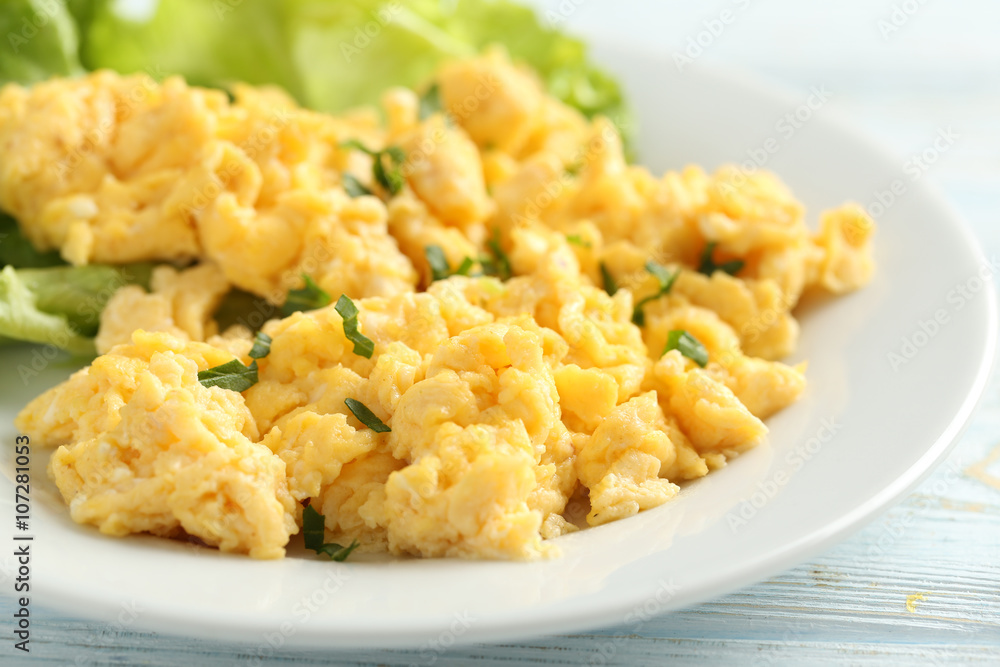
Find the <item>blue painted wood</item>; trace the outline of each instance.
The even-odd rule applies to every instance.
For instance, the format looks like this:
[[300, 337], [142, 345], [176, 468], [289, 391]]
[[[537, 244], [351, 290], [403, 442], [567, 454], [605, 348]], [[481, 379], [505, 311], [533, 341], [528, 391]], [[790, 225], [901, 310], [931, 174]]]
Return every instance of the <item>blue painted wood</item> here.
[[[762, 583], [701, 606], [630, 627], [438, 653], [428, 651], [278, 652], [265, 664], [286, 665], [510, 665], [610, 664], [633, 665], [1000, 665], [1000, 379], [998, 375], [967, 433], [948, 461], [912, 495], [850, 539], [812, 561]], [[763, 3], [724, 2], [655, 4], [650, 0], [619, 3], [578, 3], [565, 25], [627, 35], [669, 51], [724, 7], [749, 4], [746, 20], [732, 24], [706, 58], [738, 63], [797, 90], [823, 82], [837, 92], [829, 107], [849, 116], [904, 158], [927, 147], [937, 128], [952, 126], [962, 137], [927, 173], [975, 228], [989, 256], [1000, 256], [1000, 63], [1000, 48], [992, 37], [1000, 23], [994, 0], [960, 0], [919, 10], [893, 39], [881, 40], [876, 20], [892, 11], [893, 2], [852, 0], [825, 7], [822, 21], [814, 4], [779, 0]], [[245, 646], [116, 629], [39, 608], [34, 614], [31, 665], [252, 665]], [[813, 44], [799, 32], [815, 33], [811, 25], [832, 26]], [[4, 644], [0, 644], [0, 664], [19, 664]], [[11, 600], [3, 598], [0, 615], [10, 619]], [[641, 20], [621, 7], [653, 15]], [[559, 1], [539, 0], [538, 5], [558, 7]], [[923, 595], [908, 609], [908, 596]]]

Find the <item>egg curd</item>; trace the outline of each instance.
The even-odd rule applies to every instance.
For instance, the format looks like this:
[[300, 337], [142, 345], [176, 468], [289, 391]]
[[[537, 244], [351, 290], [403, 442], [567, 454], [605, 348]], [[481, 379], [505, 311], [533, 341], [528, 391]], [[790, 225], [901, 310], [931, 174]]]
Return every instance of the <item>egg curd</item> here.
[[[680, 492], [678, 484], [704, 476], [766, 437], [765, 419], [797, 400], [805, 386], [804, 368], [779, 361], [795, 350], [799, 327], [791, 312], [806, 291], [849, 292], [870, 280], [872, 220], [854, 203], [821, 214], [818, 233], [809, 231], [802, 206], [774, 175], [728, 166], [710, 174], [695, 166], [660, 176], [626, 162], [617, 132], [605, 118], [589, 120], [545, 93], [535, 75], [494, 51], [445, 66], [423, 92], [389, 90], [381, 106], [335, 117], [300, 109], [280, 91], [236, 86], [233, 101], [220, 91], [105, 72], [0, 91], [0, 202], [39, 249], [56, 249], [72, 264], [158, 261], [150, 292], [133, 285], [118, 290], [102, 315], [97, 360], [25, 407], [16, 425], [36, 442], [55, 447], [49, 469], [75, 520], [116, 536], [139, 532], [192, 537], [225, 551], [279, 559], [309, 505], [324, 516], [327, 539], [368, 551], [427, 557], [530, 559], [559, 553], [550, 540], [580, 527], [568, 506], [584, 506], [585, 523], [593, 527], [661, 505]], [[254, 294], [271, 350], [256, 361], [257, 381], [244, 391], [204, 385], [197, 373], [237, 359], [251, 365], [252, 318], [220, 332], [214, 313], [233, 287]], [[289, 290], [301, 288], [304, 274], [334, 300], [343, 293], [358, 307], [357, 330], [375, 345], [371, 357], [359, 354], [335, 305], [279, 316]], [[388, 430], [379, 433], [356, 416], [345, 400], [361, 402]]]

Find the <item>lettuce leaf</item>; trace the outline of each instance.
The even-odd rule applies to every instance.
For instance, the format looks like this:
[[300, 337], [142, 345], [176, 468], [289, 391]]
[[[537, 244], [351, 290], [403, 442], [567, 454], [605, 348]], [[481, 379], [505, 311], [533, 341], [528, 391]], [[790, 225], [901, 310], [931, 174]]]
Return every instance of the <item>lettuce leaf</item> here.
[[[81, 57], [87, 69], [111, 68], [124, 73], [144, 71], [157, 78], [180, 73], [193, 85], [224, 87], [236, 81], [254, 84], [277, 83], [301, 100], [301, 88], [293, 61], [282, 3], [269, 0], [172, 0], [165, 2], [124, 3], [111, 0], [91, 0], [82, 42]], [[137, 12], [135, 5], [152, 7], [152, 12]]]
[[81, 267], [59, 267], [44, 269], [22, 269], [17, 272], [21, 280], [34, 296], [37, 307], [44, 312], [62, 315], [82, 334], [91, 336], [96, 334], [101, 312], [113, 293], [120, 287], [131, 284], [138, 284], [148, 288], [152, 265], [147, 264], [134, 264], [118, 267], [103, 265], [92, 265]]
[[15, 220], [0, 212], [0, 267], [9, 265], [19, 268], [32, 268], [56, 266], [65, 264], [57, 251], [40, 252], [23, 236]]
[[83, 71], [78, 58], [78, 39], [76, 23], [63, 0], [4, 0], [0, 18], [0, 34], [3, 42], [0, 48], [0, 84], [11, 82], [29, 84], [58, 75], [67, 76], [79, 74]]
[[148, 284], [151, 267], [145, 263], [120, 267], [96, 265], [81, 267], [61, 267], [30, 269], [17, 269], [7, 264], [0, 273], [0, 337], [17, 340], [51, 344], [75, 354], [92, 356], [95, 351], [92, 338], [96, 333], [101, 312], [114, 291], [126, 284]]
[[123, 72], [146, 71], [156, 74], [180, 73], [194, 84], [223, 87], [234, 81], [283, 86], [306, 107], [332, 112], [377, 101], [384, 90], [393, 85], [419, 86], [444, 60], [472, 55], [491, 43], [503, 43], [515, 59], [527, 62], [538, 71], [551, 93], [590, 117], [602, 113], [627, 130], [628, 115], [619, 86], [612, 78], [588, 62], [585, 43], [542, 25], [531, 9], [506, 0], [299, 0], [215, 0], [172, 0], [156, 4], [149, 15], [126, 14], [122, 2], [95, 0], [83, 33], [83, 61], [88, 68], [109, 67]]
[[621, 89], [611, 76], [588, 63], [587, 48], [584, 42], [541, 25], [532, 9], [504, 0], [457, 3], [453, 14], [446, 25], [446, 31], [455, 34], [461, 34], [479, 49], [491, 43], [503, 43], [514, 58], [528, 62], [537, 70], [547, 84], [550, 93], [590, 117], [599, 114], [607, 116], [621, 127], [627, 124], [627, 113]]
[[0, 335], [11, 339], [41, 343], [47, 343], [79, 355], [93, 355], [95, 351], [92, 339], [82, 335], [74, 329], [65, 316], [44, 312], [38, 306], [35, 295], [19, 276], [19, 272], [10, 266], [5, 266], [0, 273]]
[[[180, 73], [192, 84], [227, 88], [233, 81], [280, 85], [307, 107], [330, 112], [377, 102], [384, 89], [396, 85], [419, 87], [445, 60], [473, 55], [492, 43], [503, 43], [515, 59], [525, 61], [537, 70], [551, 93], [590, 117], [601, 113], [619, 125], [628, 146], [628, 114], [618, 83], [588, 61], [585, 43], [541, 25], [533, 11], [508, 0], [148, 0], [4, 0], [0, 5], [0, 34], [6, 35], [0, 50], [0, 84], [11, 81], [28, 84], [58, 75], [73, 76], [87, 69], [110, 68], [123, 72], [144, 71], [157, 78]], [[79, 354], [91, 354], [100, 312], [116, 287], [131, 282], [148, 282], [149, 267], [65, 266], [58, 253], [37, 251], [20, 233], [14, 220], [0, 214], [0, 343], [11, 339], [53, 344]]]

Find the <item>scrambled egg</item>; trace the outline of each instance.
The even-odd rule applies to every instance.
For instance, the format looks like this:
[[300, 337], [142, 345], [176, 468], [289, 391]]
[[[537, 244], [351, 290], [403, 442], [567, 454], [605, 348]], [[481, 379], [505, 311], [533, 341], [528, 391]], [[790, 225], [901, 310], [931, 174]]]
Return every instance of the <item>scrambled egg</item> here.
[[236, 102], [230, 105], [224, 92], [188, 87], [179, 77], [158, 85], [144, 74], [123, 77], [104, 70], [76, 80], [54, 80], [26, 89], [11, 84], [0, 91], [0, 143], [9, 157], [0, 168], [0, 206], [19, 220], [27, 237], [40, 248], [57, 248], [69, 263], [212, 260], [232, 284], [280, 303], [304, 270], [328, 291], [359, 296], [390, 294], [413, 289], [417, 274], [386, 232], [386, 208], [369, 199], [353, 200], [338, 186], [343, 172], [366, 160], [339, 147], [342, 141], [356, 137], [374, 144], [383, 138], [374, 113], [338, 118], [299, 109], [281, 92], [236, 86]]
[[[75, 520], [111, 534], [191, 535], [222, 550], [280, 558], [308, 503], [325, 517], [327, 539], [368, 551], [428, 557], [532, 559], [557, 553], [550, 539], [579, 528], [565, 514], [570, 498], [582, 493], [590, 500], [586, 523], [594, 527], [661, 505], [678, 493], [680, 483], [702, 477], [766, 438], [765, 419], [796, 401], [805, 387], [805, 367], [779, 361], [794, 350], [799, 330], [792, 309], [810, 289], [842, 295], [871, 278], [873, 221], [854, 203], [822, 214], [819, 233], [807, 228], [803, 207], [774, 175], [724, 167], [712, 175], [694, 166], [658, 177], [625, 161], [618, 135], [606, 118], [590, 121], [545, 93], [534, 74], [495, 52], [445, 66], [435, 78], [444, 110], [422, 118], [414, 90], [387, 91], [384, 125], [372, 109], [334, 117], [299, 109], [279, 91], [238, 87], [232, 104], [219, 92], [107, 72], [0, 91], [0, 140], [8, 156], [0, 166], [0, 207], [12, 213], [38, 248], [56, 248], [72, 263], [139, 261], [198, 262], [189, 268], [158, 267], [149, 293], [135, 285], [118, 290], [104, 311], [97, 344], [103, 356], [24, 408], [16, 425], [38, 442], [56, 446], [49, 469]], [[221, 333], [212, 315], [233, 286], [257, 295], [274, 310], [306, 274], [331, 296], [350, 296], [359, 310], [358, 329], [375, 344], [370, 358], [355, 353], [342, 316], [333, 305], [265, 322], [270, 353], [257, 360], [258, 380], [243, 392], [202, 385], [197, 373], [236, 359], [249, 365], [252, 331], [238, 326]], [[376, 152], [392, 146], [403, 150], [398, 189], [379, 181], [372, 157], [349, 140]], [[428, 246], [439, 246], [452, 271], [466, 263], [465, 275], [437, 276], [425, 256]], [[707, 364], [666, 344], [681, 330], [705, 348]], [[346, 398], [361, 402], [390, 430], [377, 433], [348, 409]], [[668, 290], [647, 267], [652, 260], [676, 276]], [[482, 275], [499, 263], [507, 264], [513, 277]], [[642, 326], [632, 321], [640, 303]]]
[[239, 551], [262, 559], [282, 556], [290, 534], [296, 531], [294, 502], [287, 490], [284, 467], [260, 442], [256, 424], [240, 394], [215, 387], [207, 389], [197, 381], [197, 371], [229, 359], [227, 353], [202, 343], [186, 344], [168, 334], [135, 332], [133, 344], [121, 345], [30, 405], [19, 424], [31, 432], [44, 432], [72, 444], [58, 448], [50, 460], [50, 471], [75, 521], [97, 525], [104, 534], [119, 535], [143, 531], [166, 536], [186, 533], [227, 551]]
[[217, 333], [218, 328], [212, 316], [231, 287], [215, 264], [205, 263], [180, 271], [166, 264], [153, 269], [151, 280], [152, 293], [148, 293], [141, 287], [134, 285], [121, 287], [112, 295], [101, 314], [100, 328], [95, 343], [98, 352], [103, 354], [116, 345], [130, 342], [132, 332], [139, 329], [150, 331], [165, 331], [182, 340], [204, 341]]

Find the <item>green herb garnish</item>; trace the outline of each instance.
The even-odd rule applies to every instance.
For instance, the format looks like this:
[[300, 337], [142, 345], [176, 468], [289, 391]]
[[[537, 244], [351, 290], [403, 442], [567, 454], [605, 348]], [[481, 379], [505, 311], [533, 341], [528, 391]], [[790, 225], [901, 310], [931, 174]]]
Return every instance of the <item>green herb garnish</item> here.
[[55, 266], [63, 266], [67, 263], [62, 259], [58, 251], [39, 252], [34, 246], [21, 232], [15, 220], [4, 213], [0, 213], [0, 267], [10, 265], [17, 269], [30, 268], [39, 268]]
[[252, 359], [259, 359], [265, 357], [269, 354], [272, 341], [270, 336], [262, 332], [257, 332], [251, 349], [248, 354]]
[[440, 96], [440, 91], [437, 82], [431, 84], [420, 98], [419, 103], [419, 119], [424, 120], [436, 113], [442, 111], [442, 104]]
[[[373, 168], [373, 174], [376, 180], [392, 195], [396, 195], [403, 187], [405, 183], [401, 168], [406, 158], [405, 153], [399, 148], [394, 146], [386, 149], [376, 156]], [[389, 157], [390, 164], [387, 172], [384, 157]]]
[[239, 359], [235, 359], [224, 364], [198, 372], [198, 380], [205, 387], [217, 386], [221, 388], [239, 392], [245, 391], [258, 382], [258, 369], [256, 360], [248, 366], [244, 365]]
[[359, 421], [376, 433], [390, 432], [392, 430], [384, 423], [369, 409], [362, 403], [352, 398], [346, 398], [345, 403], [350, 410]]
[[659, 288], [657, 292], [639, 301], [634, 307], [632, 319], [633, 323], [639, 326], [645, 326], [645, 315], [644, 308], [646, 304], [659, 298], [669, 293], [680, 274], [679, 270], [673, 273], [664, 267], [650, 260], [646, 262], [645, 269], [655, 277], [659, 284]]
[[592, 244], [584, 239], [581, 235], [577, 234], [567, 235], [566, 240], [571, 244], [579, 246], [585, 248], [591, 248]]
[[340, 147], [360, 150], [373, 157], [373, 164], [372, 171], [374, 180], [386, 190], [391, 196], [398, 194], [405, 184], [405, 179], [402, 173], [402, 166], [406, 158], [405, 153], [398, 146], [391, 146], [379, 151], [373, 151], [357, 140], [350, 140], [341, 143]]
[[741, 270], [745, 265], [744, 260], [733, 260], [720, 264], [716, 264], [713, 258], [717, 242], [709, 242], [706, 246], [702, 254], [700, 264], [698, 271], [704, 275], [711, 276], [718, 270], [733, 276]]
[[373, 195], [372, 191], [361, 183], [356, 177], [348, 173], [341, 174], [342, 185], [347, 193], [353, 198]]
[[359, 545], [358, 540], [353, 540], [350, 546], [344, 547], [338, 544], [325, 542], [325, 517], [309, 505], [303, 509], [303, 534], [305, 547], [319, 554], [326, 554], [332, 561], [343, 562]]
[[425, 256], [431, 269], [432, 277], [432, 281], [444, 280], [451, 275], [451, 271], [450, 266], [442, 248], [437, 245], [429, 245], [425, 247]]
[[604, 290], [611, 296], [615, 295], [619, 289], [617, 283], [604, 262], [600, 262], [600, 268]]
[[334, 308], [342, 317], [345, 336], [354, 344], [353, 353], [366, 358], [371, 358], [374, 351], [374, 342], [359, 332], [358, 327], [358, 310], [352, 300], [345, 295], [341, 295]]
[[703, 344], [686, 331], [682, 330], [673, 330], [669, 332], [666, 346], [663, 355], [673, 350], [677, 350], [684, 356], [690, 359], [703, 368], [706, 366], [709, 360], [709, 355], [707, 350]]
[[302, 274], [305, 287], [290, 291], [282, 308], [282, 315], [288, 316], [295, 312], [318, 309], [329, 304], [331, 300], [330, 295], [316, 284], [308, 275]]
[[429, 245], [425, 247], [425, 256], [431, 269], [432, 277], [432, 282], [446, 279], [453, 275], [457, 275], [468, 276], [475, 263], [473, 259], [469, 257], [464, 258], [458, 268], [453, 272], [442, 248], [437, 245]]
[[240, 392], [245, 391], [258, 382], [258, 365], [256, 360], [265, 357], [269, 354], [272, 341], [270, 336], [262, 332], [257, 332], [252, 347], [248, 354], [253, 360], [249, 366], [245, 365], [238, 359], [234, 359], [224, 364], [198, 372], [198, 379], [201, 384], [206, 387], [218, 386], [222, 388]]
[[370, 149], [357, 139], [345, 140], [339, 144], [339, 148], [350, 149], [354, 149], [359, 150], [373, 157], [378, 155], [378, 151]]
[[488, 255], [480, 259], [485, 274], [497, 277], [502, 281], [506, 281], [512, 277], [512, 270], [509, 258], [502, 248], [500, 240], [500, 232], [499, 228], [494, 228], [494, 234], [487, 243]]

